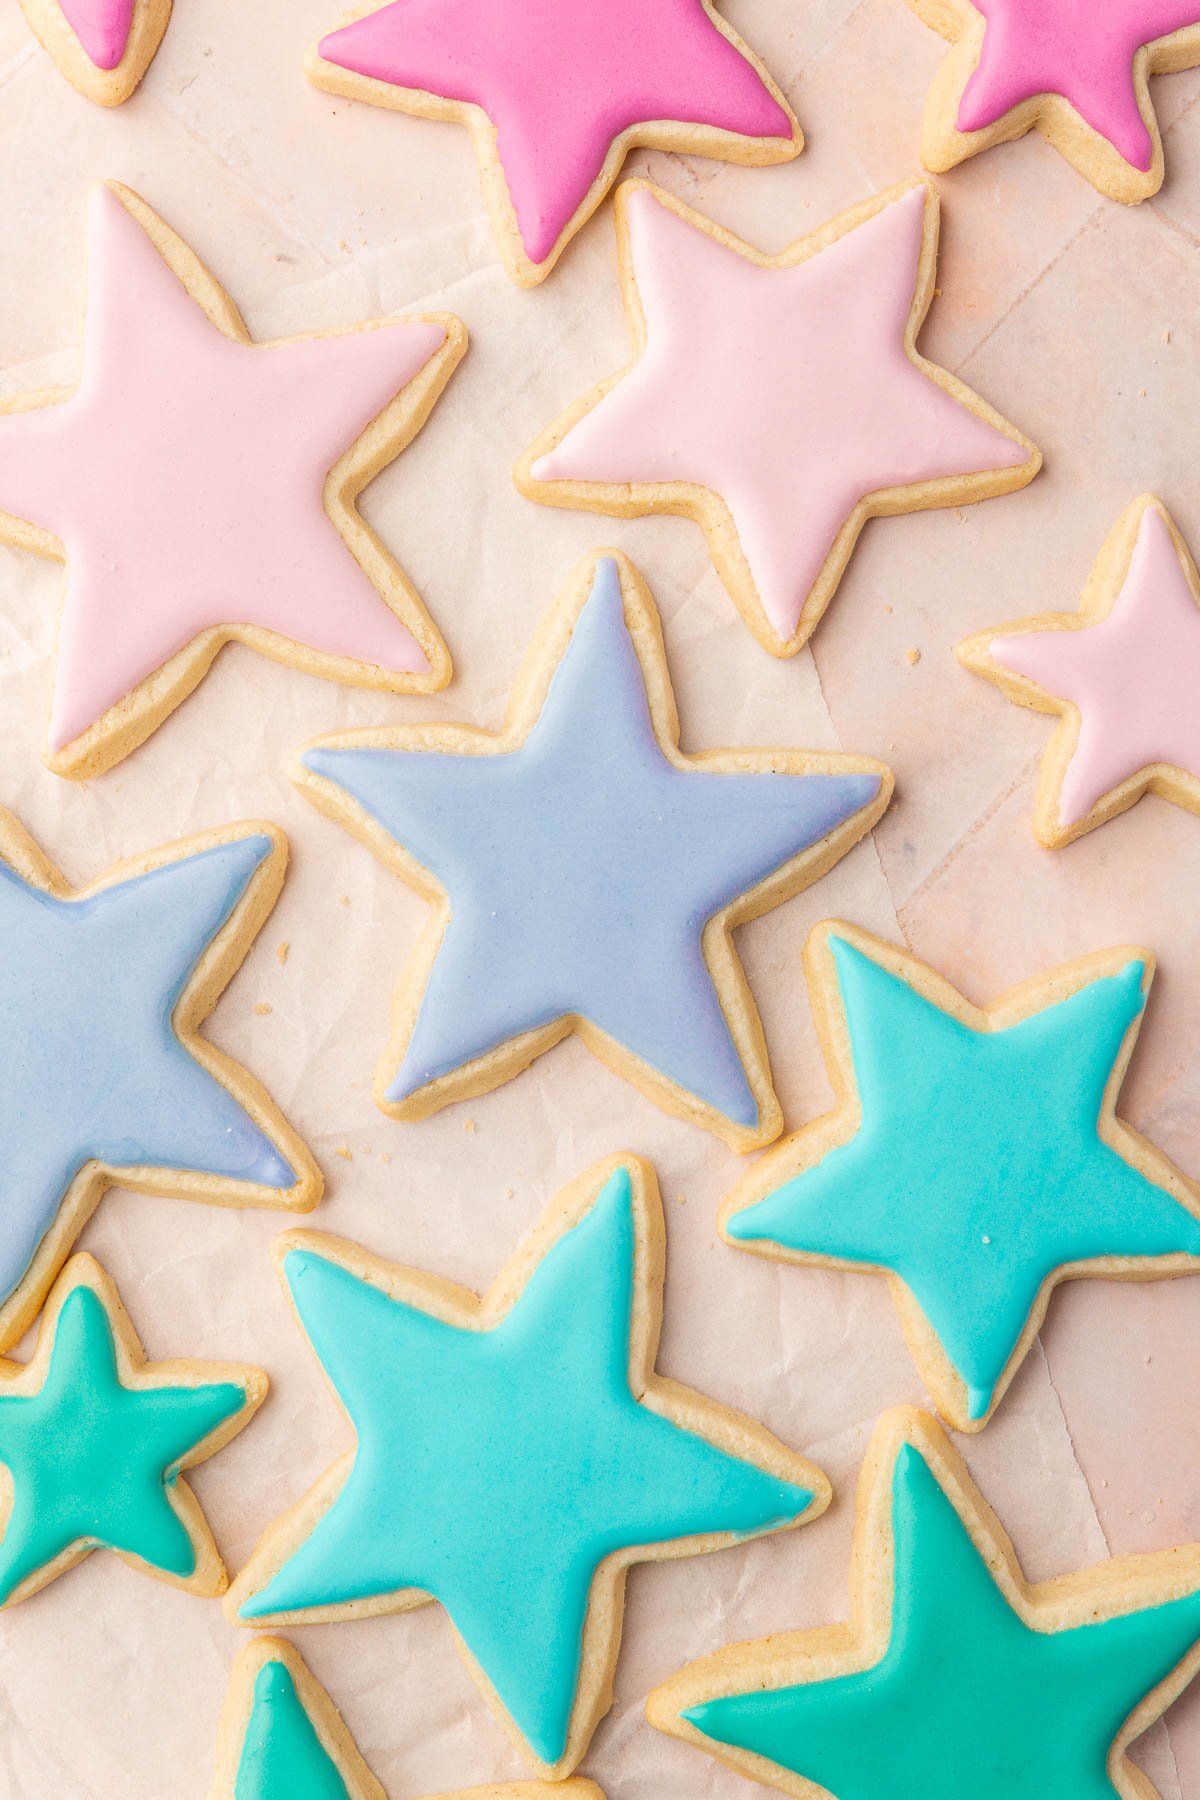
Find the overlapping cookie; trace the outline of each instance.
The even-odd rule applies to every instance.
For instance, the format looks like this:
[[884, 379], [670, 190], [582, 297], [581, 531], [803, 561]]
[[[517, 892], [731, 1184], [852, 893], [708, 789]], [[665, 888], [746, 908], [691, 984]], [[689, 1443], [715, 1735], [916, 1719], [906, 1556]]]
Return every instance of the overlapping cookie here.
[[420, 116], [464, 122], [471, 132], [497, 248], [509, 277], [526, 287], [541, 281], [614, 184], [628, 151], [641, 146], [749, 164], [779, 163], [798, 155], [803, 142], [797, 121], [768, 72], [708, 0], [604, 0], [524, 0], [518, 9], [505, 0], [370, 0], [318, 43], [305, 61], [309, 78], [325, 90]]
[[684, 514], [703, 525], [717, 570], [755, 637], [775, 656], [791, 656], [806, 642], [832, 599], [864, 524], [871, 518], [977, 501], [1023, 487], [1041, 467], [1038, 449], [961, 381], [917, 352], [916, 339], [934, 294], [939, 203], [932, 183], [905, 183], [845, 212], [773, 257], [764, 255], [647, 181], [622, 183], [616, 202], [618, 261], [635, 353], [630, 365], [583, 396], [538, 438], [514, 471], [519, 489], [539, 502], [628, 517], [660, 512]]
[[1126, 509], [1104, 543], [1075, 614], [1039, 614], [974, 635], [958, 647], [959, 659], [1019, 704], [1062, 716], [1042, 765], [1034, 816], [1035, 834], [1046, 847], [1061, 847], [1124, 811], [1149, 791], [1197, 813], [1200, 807], [1200, 579], [1190, 553], [1163, 503], [1145, 494]]
[[81, 778], [99, 774], [137, 747], [199, 683], [223, 644], [235, 638], [276, 659], [328, 678], [390, 691], [430, 691], [449, 680], [449, 656], [410, 583], [355, 509], [357, 494], [418, 432], [465, 350], [466, 330], [452, 315], [419, 315], [267, 344], [252, 343], [232, 301], [186, 245], [130, 189], [108, 183], [91, 196], [83, 376], [77, 389], [17, 396], [0, 403], [0, 539], [68, 563], [45, 761], [58, 774]]
[[780, 750], [726, 750], [683, 756], [657, 613], [633, 566], [614, 552], [581, 563], [534, 641], [500, 736], [456, 724], [360, 731], [323, 740], [301, 754], [293, 776], [314, 802], [356, 831], [383, 860], [439, 906], [395, 994], [393, 1041], [376, 1078], [376, 1101], [397, 1118], [417, 1118], [506, 1081], [574, 1029], [595, 1053], [669, 1109], [745, 1148], [773, 1139], [781, 1125], [758, 1015], [732, 946], [731, 929], [810, 885], [867, 832], [888, 804], [893, 780], [885, 766], [862, 758]]
[[632, 1562], [711, 1551], [816, 1517], [830, 1498], [824, 1475], [753, 1422], [654, 1372], [665, 1270], [662, 1208], [652, 1170], [624, 1156], [593, 1168], [561, 1194], [484, 1299], [428, 1273], [387, 1264], [348, 1242], [311, 1233], [280, 1239], [279, 1266], [291, 1303], [353, 1426], [356, 1440], [301, 1501], [272, 1526], [228, 1593], [227, 1610], [243, 1624], [318, 1621], [406, 1610], [434, 1599], [444, 1605], [472, 1673], [523, 1751], [556, 1777], [574, 1769], [608, 1705], [620, 1637], [625, 1571]]
[[172, 0], [19, 0], [29, 24], [65, 78], [84, 96], [106, 107], [121, 104], [134, 92], [158, 49], [170, 18]]
[[925, 1414], [904, 1407], [885, 1414], [872, 1437], [860, 1480], [851, 1573], [851, 1622], [734, 1645], [688, 1667], [651, 1693], [646, 1710], [652, 1724], [800, 1800], [963, 1800], [1008, 1800], [1021, 1792], [1063, 1800], [1160, 1800], [1145, 1774], [1129, 1760], [1128, 1748], [1166, 1709], [1200, 1669], [1200, 1551], [1194, 1546], [1120, 1558], [1034, 1585], [1024, 1577], [1009, 1539], [942, 1431]]
[[813, 930], [805, 956], [814, 1015], [837, 1101], [833, 1111], [794, 1134], [761, 1159], [728, 1198], [720, 1214], [722, 1234], [734, 1246], [804, 1264], [859, 1267], [887, 1273], [909, 1346], [937, 1406], [954, 1428], [972, 1433], [986, 1426], [1035, 1338], [1054, 1286], [1072, 1276], [1141, 1279], [1200, 1271], [1200, 1189], [1115, 1113], [1117, 1098], [1138, 1033], [1154, 966], [1150, 952], [1132, 947], [1098, 952], [1025, 983], [986, 1008], [976, 1008], [916, 957], [851, 926], [828, 921]]
[[321, 1176], [310, 1154], [253, 1077], [199, 1034], [201, 1026], [246, 955], [280, 890], [287, 858], [286, 841], [273, 826], [252, 823], [222, 828], [117, 865], [98, 881], [75, 893], [10, 815], [0, 810], [0, 1034], [5, 1066], [5, 1105], [0, 1115], [4, 1200], [0, 1213], [0, 1349], [14, 1343], [32, 1321], [57, 1272], [106, 1187], [116, 1182], [128, 1188], [219, 1203], [309, 1210], [321, 1195]]

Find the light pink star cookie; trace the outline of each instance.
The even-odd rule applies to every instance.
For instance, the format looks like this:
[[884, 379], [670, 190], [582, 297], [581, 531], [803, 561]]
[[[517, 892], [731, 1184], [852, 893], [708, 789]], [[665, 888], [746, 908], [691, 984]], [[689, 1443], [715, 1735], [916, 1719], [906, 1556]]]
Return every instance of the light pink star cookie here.
[[647, 181], [630, 181], [616, 195], [619, 265], [635, 348], [633, 362], [589, 392], [543, 433], [514, 471], [520, 491], [543, 503], [634, 517], [656, 512], [683, 513], [704, 526], [717, 570], [753, 632], [772, 655], [792, 656], [808, 638], [832, 599], [864, 522], [873, 517], [980, 500], [1024, 486], [1041, 466], [1037, 448], [952, 374], [921, 357], [914, 344], [934, 292], [939, 203], [932, 183], [905, 183], [843, 214], [774, 257], [766, 257]]
[[392, 691], [433, 691], [450, 679], [449, 655], [409, 582], [354, 508], [357, 494], [417, 433], [465, 350], [466, 330], [452, 315], [416, 315], [324, 334], [254, 345], [229, 297], [184, 243], [131, 191], [113, 183], [95, 189], [90, 206], [83, 375], [77, 388], [22, 395], [0, 404], [0, 539], [68, 563], [45, 761], [57, 773], [82, 779], [100, 773], [137, 747], [198, 684], [223, 644], [235, 638], [274, 658], [332, 679]]
[[1075, 614], [1042, 614], [972, 636], [958, 648], [963, 665], [993, 682], [1018, 704], [1062, 715], [1041, 771], [1034, 821], [1036, 835], [1047, 847], [1060, 847], [1129, 808], [1148, 791], [1200, 813], [1200, 582], [1193, 559], [1162, 502], [1145, 494], [1126, 509], [1105, 542]]
[[1101, 193], [1124, 204], [1138, 203], [1158, 191], [1163, 181], [1163, 147], [1147, 84], [1151, 75], [1182, 70], [1200, 64], [1200, 0], [908, 0], [915, 13], [955, 45], [930, 88], [920, 151], [927, 168], [944, 172], [977, 153], [1036, 129]]
[[164, 35], [171, 12], [171, 0], [19, 0], [31, 28], [66, 78], [84, 96], [102, 105], [111, 106], [124, 102], [138, 86]]
[[795, 157], [804, 144], [795, 116], [760, 62], [707, 0], [439, 0], [392, 0], [351, 14], [310, 52], [305, 65], [311, 81], [328, 91], [418, 115], [467, 123], [472, 133], [495, 238], [507, 273], [521, 285], [535, 285], [549, 273], [568, 242], [601, 203], [615, 181], [627, 152], [638, 146], [710, 156], [742, 164], [775, 164]]

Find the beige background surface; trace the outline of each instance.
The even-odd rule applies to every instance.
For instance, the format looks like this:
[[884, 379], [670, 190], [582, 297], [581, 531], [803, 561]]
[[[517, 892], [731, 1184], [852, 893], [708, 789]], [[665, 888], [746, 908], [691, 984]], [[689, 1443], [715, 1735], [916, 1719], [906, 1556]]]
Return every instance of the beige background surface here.
[[[279, 908], [209, 1029], [265, 1079], [324, 1161], [330, 1191], [313, 1224], [482, 1287], [559, 1184], [606, 1151], [632, 1147], [656, 1160], [668, 1205], [669, 1271], [662, 1368], [756, 1414], [827, 1467], [838, 1493], [829, 1516], [795, 1536], [633, 1574], [614, 1711], [584, 1764], [616, 1800], [736, 1800], [747, 1784], [645, 1726], [641, 1702], [650, 1684], [729, 1639], [841, 1617], [856, 1468], [873, 1420], [886, 1404], [922, 1397], [880, 1280], [781, 1269], [718, 1246], [713, 1215], [741, 1165], [713, 1139], [665, 1117], [570, 1042], [502, 1092], [414, 1127], [390, 1123], [372, 1108], [368, 1078], [386, 1031], [388, 992], [425, 909], [290, 790], [285, 756], [312, 735], [351, 724], [445, 717], [496, 725], [529, 633], [580, 553], [616, 540], [640, 562], [661, 606], [688, 746], [785, 743], [873, 752], [895, 765], [899, 800], [881, 828], [816, 890], [739, 934], [790, 1127], [826, 1104], [798, 957], [809, 923], [834, 912], [905, 940], [979, 1000], [1068, 956], [1123, 940], [1151, 945], [1162, 963], [1123, 1110], [1192, 1173], [1200, 1171], [1200, 821], [1153, 799], [1064, 853], [1038, 850], [1029, 829], [1034, 774], [1050, 721], [1020, 713], [957, 667], [950, 646], [967, 632], [1039, 607], [1072, 607], [1104, 532], [1136, 492], [1157, 488], [1198, 551], [1200, 76], [1156, 80], [1169, 172], [1160, 197], [1132, 213], [1103, 201], [1035, 137], [946, 176], [940, 293], [921, 343], [1035, 437], [1047, 464], [1031, 490], [979, 508], [871, 524], [811, 652], [778, 664], [758, 650], [709, 568], [700, 531], [686, 522], [613, 523], [532, 507], [512, 489], [509, 467], [540, 426], [627, 352], [606, 207], [537, 292], [519, 293], [498, 272], [465, 132], [334, 101], [305, 86], [299, 57], [335, 10], [327, 0], [183, 0], [137, 98], [113, 115], [91, 108], [62, 83], [7, 0], [0, 10], [0, 378], [10, 390], [71, 378], [76, 365], [85, 191], [106, 175], [134, 185], [212, 265], [259, 337], [342, 324], [408, 307], [448, 306], [467, 320], [473, 347], [423, 436], [368, 492], [365, 511], [423, 591], [457, 662], [449, 693], [421, 701], [352, 694], [227, 648], [198, 694], [130, 761], [89, 787], [64, 784], [39, 765], [60, 570], [0, 549], [0, 794], [79, 882], [118, 856], [239, 816], [270, 816], [289, 831], [294, 867]], [[1200, 1535], [1200, 1281], [1134, 1289], [1088, 1283], [1063, 1293], [997, 1421], [965, 1451], [1034, 1577]], [[201, 1800], [236, 1633], [219, 1611], [100, 1556], [0, 1622], [0, 1795], [5, 1800]], [[274, 1391], [256, 1422], [195, 1479], [230, 1567], [347, 1441], [346, 1428], [277, 1290], [266, 1247], [286, 1220], [111, 1193], [83, 1240], [112, 1269], [152, 1354], [252, 1358], [269, 1369]], [[921, 99], [942, 47], [897, 0], [730, 0], [727, 10], [788, 91], [810, 142], [795, 165], [766, 172], [640, 155], [630, 162], [770, 251], [914, 168]], [[444, 1616], [432, 1608], [408, 1617], [296, 1633], [393, 1797], [523, 1772], [458, 1660]], [[1168, 1800], [1200, 1797], [1200, 1695], [1144, 1741], [1140, 1755]]]

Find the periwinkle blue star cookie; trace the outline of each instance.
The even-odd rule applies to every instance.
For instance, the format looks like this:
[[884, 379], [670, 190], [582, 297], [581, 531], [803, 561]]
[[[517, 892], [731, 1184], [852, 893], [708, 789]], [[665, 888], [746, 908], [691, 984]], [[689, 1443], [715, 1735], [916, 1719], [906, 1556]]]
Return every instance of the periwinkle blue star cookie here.
[[10, 815], [0, 810], [0, 1051], [4, 1060], [5, 1102], [0, 1111], [0, 1156], [5, 1178], [0, 1214], [0, 1349], [16, 1340], [32, 1320], [79, 1232], [108, 1184], [227, 1203], [308, 1210], [320, 1196], [321, 1177], [308, 1151], [249, 1074], [199, 1036], [199, 1029], [247, 952], [280, 889], [287, 845], [273, 826], [232, 826], [117, 866], [93, 886], [75, 894]]
[[822, 1473], [753, 1423], [654, 1373], [663, 1277], [663, 1219], [653, 1173], [635, 1159], [623, 1158], [589, 1171], [561, 1195], [484, 1300], [429, 1275], [383, 1263], [345, 1241], [294, 1233], [279, 1241], [281, 1273], [294, 1308], [354, 1428], [357, 1442], [296, 1506], [272, 1526], [228, 1593], [227, 1610], [241, 1623], [307, 1622], [403, 1610], [433, 1598], [445, 1607], [471, 1670], [526, 1754], [557, 1777], [575, 1767], [609, 1701], [620, 1633], [624, 1569], [634, 1561], [712, 1550], [817, 1516], [829, 1500]]
[[419, 1118], [454, 1100], [491, 1090], [575, 1029], [594, 1052], [669, 1109], [722, 1135], [739, 1150], [770, 1141], [782, 1128], [758, 1016], [732, 946], [731, 929], [810, 885], [871, 828], [891, 797], [891, 772], [869, 759], [779, 750], [712, 751], [684, 757], [656, 611], [632, 565], [615, 553], [586, 558], [542, 628], [515, 690], [508, 726], [499, 736], [459, 725], [358, 732], [322, 741], [303, 752], [293, 774], [304, 791], [440, 907], [396, 993], [394, 1037], [375, 1084], [378, 1104], [398, 1118]]
[[744, 1643], [699, 1661], [654, 1691], [646, 1704], [650, 1723], [803, 1800], [1010, 1800], [1019, 1793], [1066, 1800], [1159, 1800], [1145, 1776], [1130, 1763], [1125, 1748], [1160, 1716], [1200, 1667], [1200, 1551], [1195, 1547], [1131, 1556], [1036, 1585], [1026, 1582], [1008, 1539], [941, 1430], [925, 1415], [903, 1407], [883, 1416], [862, 1470], [852, 1571], [852, 1623]]
[[852, 927], [828, 921], [813, 932], [805, 955], [814, 1009], [839, 1103], [834, 1111], [775, 1147], [731, 1194], [721, 1212], [722, 1235], [735, 1246], [799, 1262], [859, 1266], [888, 1273], [909, 1345], [940, 1411], [959, 1430], [984, 1427], [1037, 1334], [1053, 1286], [1074, 1275], [1138, 1278], [1183, 1274], [1200, 1268], [1200, 1192], [1160, 1152], [1115, 1116], [1116, 1100], [1142, 1017], [1154, 959], [1144, 950], [1118, 949], [1083, 958], [1022, 986], [986, 1009], [977, 1009], [918, 960]]
[[149, 1363], [112, 1282], [89, 1255], [77, 1255], [64, 1268], [46, 1304], [34, 1355], [28, 1364], [0, 1363], [0, 1462], [7, 1474], [7, 1493], [0, 1507], [0, 1606], [26, 1599], [100, 1547], [112, 1549], [127, 1563], [201, 1595], [219, 1594], [226, 1586], [225, 1569], [199, 1505], [180, 1472], [211, 1456], [244, 1427], [266, 1394], [268, 1378], [256, 1367], [187, 1361]]

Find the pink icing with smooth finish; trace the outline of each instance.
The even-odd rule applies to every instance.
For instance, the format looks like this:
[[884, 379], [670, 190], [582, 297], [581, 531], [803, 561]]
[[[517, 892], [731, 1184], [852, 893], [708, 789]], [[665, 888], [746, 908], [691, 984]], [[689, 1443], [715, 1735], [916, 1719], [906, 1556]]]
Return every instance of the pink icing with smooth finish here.
[[646, 348], [632, 370], [531, 469], [535, 479], [613, 483], [687, 482], [714, 490], [729, 508], [765, 614], [781, 639], [790, 637], [839, 530], [860, 501], [878, 490], [950, 475], [1018, 466], [1029, 452], [955, 400], [913, 364], [903, 345], [922, 245], [926, 190], [918, 185], [813, 258], [792, 267], [765, 270], [680, 218], [644, 188], [628, 194], [625, 212], [633, 267], [647, 326]]
[[367, 579], [323, 508], [325, 475], [360, 433], [445, 342], [440, 325], [411, 321], [275, 346], [249, 346], [224, 336], [193, 300], [111, 189], [100, 187], [91, 200], [84, 374], [76, 392], [63, 404], [0, 416], [0, 508], [56, 534], [65, 547], [68, 569], [49, 736], [52, 750], [68, 744], [201, 631], [226, 623], [258, 625], [321, 651], [394, 670], [423, 672], [428, 665], [420, 646]]
[[318, 46], [323, 59], [372, 79], [480, 106], [496, 127], [497, 147], [526, 254], [536, 264], [547, 258], [601, 171], [613, 138], [637, 124], [675, 120], [752, 136], [791, 137], [791, 122], [745, 56], [721, 33], [698, 0], [474, 0], [392, 0], [391, 4], [330, 34]]
[[124, 54], [132, 22], [135, 0], [58, 0], [63, 16], [79, 40], [90, 61], [100, 70], [108, 71], [118, 67]]
[[1144, 513], [1126, 578], [1109, 615], [1096, 624], [1076, 630], [1032, 632], [993, 639], [990, 653], [1000, 665], [1032, 680], [1052, 696], [1072, 702], [1081, 712], [1078, 741], [1062, 783], [1059, 823], [1070, 827], [1085, 817], [1102, 797], [1139, 770], [1157, 763], [1171, 764], [1200, 778], [1200, 614], [1165, 522], [1152, 506]]
[[1138, 107], [1133, 80], [1133, 62], [1137, 49], [1182, 27], [1200, 22], [1198, 0], [971, 0], [986, 22], [980, 61], [962, 93], [957, 126], [964, 133], [986, 128], [1022, 102], [1043, 94], [1059, 94], [1136, 169], [1149, 170], [1152, 160], [1152, 140]]

